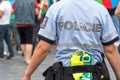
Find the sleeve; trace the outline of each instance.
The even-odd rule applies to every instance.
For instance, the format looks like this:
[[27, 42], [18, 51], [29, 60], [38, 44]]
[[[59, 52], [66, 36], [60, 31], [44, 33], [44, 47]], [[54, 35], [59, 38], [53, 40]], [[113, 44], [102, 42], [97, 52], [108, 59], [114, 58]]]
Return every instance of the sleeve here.
[[39, 30], [38, 34], [40, 39], [44, 40], [49, 43], [51, 44], [54, 43], [54, 42], [56, 38], [56, 22], [54, 12], [52, 10], [54, 9], [49, 9], [46, 14], [45, 18], [44, 19], [41, 27], [43, 27]]
[[111, 17], [107, 11], [106, 9], [106, 15], [101, 18], [105, 18], [103, 19], [102, 30], [103, 28], [102, 32], [101, 39], [103, 45], [106, 46], [104, 45], [109, 45], [117, 41], [118, 39], [119, 41], [119, 38], [115, 27]]

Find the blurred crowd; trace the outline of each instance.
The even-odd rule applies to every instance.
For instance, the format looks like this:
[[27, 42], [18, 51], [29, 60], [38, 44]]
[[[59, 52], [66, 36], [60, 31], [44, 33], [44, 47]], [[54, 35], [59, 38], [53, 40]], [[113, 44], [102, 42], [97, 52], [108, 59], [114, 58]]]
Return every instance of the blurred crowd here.
[[[42, 25], [41, 25], [44, 19], [45, 15], [47, 11], [50, 6], [60, 0], [0, 0], [0, 18], [1, 16], [0, 21], [0, 26], [1, 31], [0, 36], [0, 60], [3, 60], [4, 58], [9, 59], [13, 59], [15, 56], [15, 54], [19, 54], [23, 56], [24, 56], [24, 60], [26, 64], [29, 64], [31, 59], [31, 57], [38, 42], [39, 42], [39, 38], [37, 34], [40, 29]], [[115, 0], [114, 2], [114, 6], [110, 6], [109, 2], [106, 1], [106, 3], [101, 3], [101, 0], [95, 0], [99, 3], [106, 7], [108, 11], [110, 14], [115, 26], [118, 33], [120, 36], [120, 19], [116, 16], [114, 14], [118, 4], [119, 0]], [[117, 46], [119, 46], [119, 40], [117, 43]], [[6, 28], [2, 28], [2, 26], [6, 26]], [[7, 11], [5, 10], [7, 7]], [[6, 16], [7, 16], [9, 17], [6, 18]], [[3, 11], [3, 15], [2, 13]], [[5, 17], [3, 17], [4, 15]], [[7, 14], [4, 14], [5, 13]]]
[[[0, 35], [1, 36], [0, 43], [1, 47], [0, 48], [0, 60], [9, 59], [13, 59], [15, 56], [15, 54], [19, 54], [23, 56], [24, 56], [24, 60], [26, 64], [29, 64], [30, 62], [31, 57], [35, 47], [37, 44], [39, 40], [39, 39], [37, 35], [38, 30], [39, 32], [40, 26], [45, 16], [46, 12], [51, 5], [57, 1], [51, 0], [32, 0], [26, 1], [28, 0], [1, 0], [0, 3], [0, 13], [4, 13], [0, 16], [2, 17], [0, 21], [0, 25], [2, 26], [3, 25], [7, 27], [5, 28], [4, 26]], [[7, 21], [7, 23], [3, 24], [3, 21]], [[8, 18], [3, 18], [6, 17]]]

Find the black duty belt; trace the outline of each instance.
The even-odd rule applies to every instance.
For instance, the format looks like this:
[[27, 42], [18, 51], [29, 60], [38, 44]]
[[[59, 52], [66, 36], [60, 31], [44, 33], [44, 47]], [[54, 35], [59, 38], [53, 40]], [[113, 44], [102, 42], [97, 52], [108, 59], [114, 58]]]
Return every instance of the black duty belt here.
[[85, 65], [83, 66], [77, 66], [67, 67], [63, 67], [63, 71], [64, 75], [66, 75], [80, 72], [90, 72], [95, 73], [96, 71], [96, 66], [94, 65]]

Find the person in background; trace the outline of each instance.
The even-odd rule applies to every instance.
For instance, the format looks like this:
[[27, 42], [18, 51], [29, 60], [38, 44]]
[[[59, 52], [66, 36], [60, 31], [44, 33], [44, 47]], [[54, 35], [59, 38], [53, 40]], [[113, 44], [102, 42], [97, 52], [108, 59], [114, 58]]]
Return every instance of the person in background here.
[[6, 58], [8, 59], [12, 59], [14, 56], [14, 51], [12, 43], [10, 37], [10, 32], [9, 34], [10, 28], [10, 19], [12, 8], [10, 2], [6, 0], [1, 0], [0, 7], [0, 58], [1, 60], [4, 59], [4, 39], [6, 43], [7, 44], [10, 55]]
[[24, 57], [26, 64], [29, 64], [31, 59], [32, 52], [33, 46], [33, 28], [35, 25], [35, 15], [39, 14], [38, 13], [38, 5], [36, 1], [37, 0], [15, 0], [12, 6], [14, 10], [13, 9], [15, 16], [15, 23], [19, 33], [21, 41], [21, 47], [24, 54]]
[[[12, 13], [11, 16], [10, 20], [11, 26], [11, 33], [13, 33], [13, 34], [14, 37], [11, 38], [15, 38], [16, 48], [16, 50], [18, 54], [22, 54], [22, 52], [20, 44], [21, 44], [20, 41], [20, 37], [17, 29], [15, 23], [15, 14]], [[8, 0], [11, 4], [11, 6], [14, 2], [14, 0]], [[12, 36], [12, 35], [11, 35], [11, 36]]]
[[[22, 54], [21, 48], [20, 45], [20, 39], [18, 31], [14, 22], [15, 20], [15, 15], [13, 14], [11, 14], [10, 21], [10, 31], [9, 31], [12, 42], [12, 44], [16, 50], [16, 51], [18, 54]], [[4, 55], [7, 56], [9, 55], [9, 53], [7, 45], [5, 41], [4, 42]], [[15, 0], [8, 0], [11, 4], [12, 5], [14, 1]]]
[[20, 47], [21, 43], [20, 38], [18, 31], [16, 27], [15, 20], [15, 14], [11, 14], [10, 23], [10, 30], [11, 36], [13, 43], [14, 48], [15, 47], [17, 53], [19, 54], [23, 54], [22, 50], [21, 49], [21, 45]]
[[112, 20], [106, 8], [95, 1], [93, 0], [76, 0], [78, 1], [72, 0], [61, 0], [56, 3], [53, 4], [48, 10], [42, 24], [42, 28], [40, 30], [38, 34], [40, 39], [40, 41], [37, 46], [32, 57], [31, 63], [28, 66], [22, 79], [23, 80], [31, 80], [32, 75], [38, 67], [46, 57], [52, 45], [56, 40], [57, 42], [57, 50], [55, 58], [54, 64], [46, 70], [42, 75], [46, 76], [45, 80], [97, 80], [110, 80], [109, 73], [107, 70], [108, 69], [106, 65], [105, 67], [104, 57], [102, 56], [104, 53], [109, 62], [115, 74], [116, 78], [116, 80], [120, 80], [120, 61], [116, 48], [114, 44], [119, 38]]

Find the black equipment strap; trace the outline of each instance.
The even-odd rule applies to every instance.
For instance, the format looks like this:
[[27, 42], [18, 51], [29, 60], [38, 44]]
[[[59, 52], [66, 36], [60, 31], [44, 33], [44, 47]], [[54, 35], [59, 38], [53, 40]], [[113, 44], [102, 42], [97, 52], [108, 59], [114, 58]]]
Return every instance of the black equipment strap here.
[[90, 72], [95, 73], [96, 71], [95, 65], [88, 65], [84, 66], [79, 66], [67, 67], [63, 67], [63, 71], [64, 75], [76, 73], [81, 72]]

